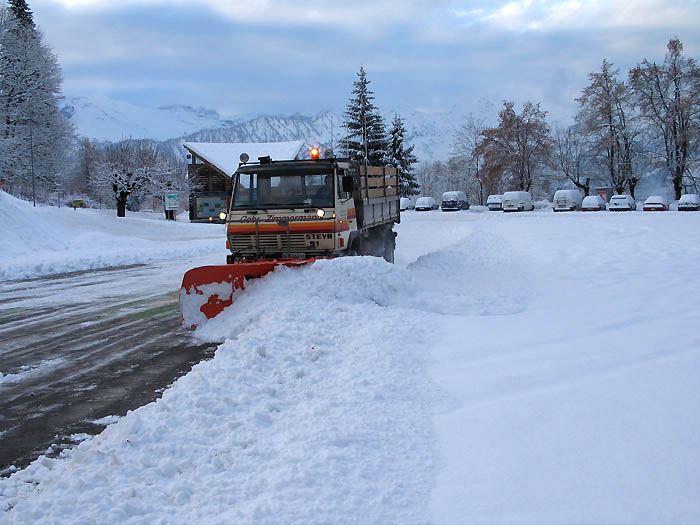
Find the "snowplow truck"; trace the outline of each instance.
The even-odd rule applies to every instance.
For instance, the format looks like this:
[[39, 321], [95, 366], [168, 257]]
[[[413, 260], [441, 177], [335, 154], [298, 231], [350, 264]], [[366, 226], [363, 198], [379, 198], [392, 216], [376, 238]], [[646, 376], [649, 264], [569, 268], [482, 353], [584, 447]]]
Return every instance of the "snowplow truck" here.
[[246, 281], [262, 277], [279, 265], [292, 267], [305, 264], [320, 258], [367, 255], [381, 257], [393, 263], [396, 235], [392, 226], [400, 221], [398, 182], [398, 172], [395, 168], [360, 165], [347, 159], [319, 158], [317, 150], [312, 150], [312, 158], [308, 160], [276, 161], [264, 156], [250, 163], [245, 154], [241, 155], [241, 163], [233, 178], [233, 191], [230, 207], [225, 217], [228, 254], [226, 264], [194, 268], [185, 274], [180, 291], [180, 309], [184, 326], [188, 329], [195, 329], [233, 303], [236, 291], [245, 288]]

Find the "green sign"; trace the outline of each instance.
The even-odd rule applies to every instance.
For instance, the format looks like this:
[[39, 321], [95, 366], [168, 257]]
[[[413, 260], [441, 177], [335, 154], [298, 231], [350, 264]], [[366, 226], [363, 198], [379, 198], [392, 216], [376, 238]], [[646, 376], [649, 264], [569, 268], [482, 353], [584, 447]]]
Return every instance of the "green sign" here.
[[165, 194], [164, 199], [165, 197], [165, 210], [179, 210], [179, 194]]

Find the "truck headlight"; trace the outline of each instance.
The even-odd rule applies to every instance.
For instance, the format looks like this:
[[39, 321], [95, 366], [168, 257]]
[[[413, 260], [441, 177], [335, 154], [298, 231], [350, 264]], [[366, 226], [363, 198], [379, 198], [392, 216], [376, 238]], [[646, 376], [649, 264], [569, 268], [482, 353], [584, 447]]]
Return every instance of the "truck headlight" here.
[[322, 209], [317, 209], [316, 214], [319, 218], [320, 218], [324, 217], [325, 213], [326, 212]]
[[219, 218], [222, 220], [226, 220], [227, 216], [227, 213], [222, 211], [221, 213], [220, 211]]

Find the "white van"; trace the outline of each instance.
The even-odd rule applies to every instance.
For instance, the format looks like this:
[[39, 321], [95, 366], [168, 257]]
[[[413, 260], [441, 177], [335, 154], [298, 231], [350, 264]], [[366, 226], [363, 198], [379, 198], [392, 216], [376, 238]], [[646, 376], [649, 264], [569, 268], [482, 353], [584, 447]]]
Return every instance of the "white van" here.
[[488, 196], [486, 203], [489, 211], [502, 211], [502, 195], [498, 194], [493, 194]]
[[449, 191], [443, 193], [440, 206], [443, 211], [450, 211], [469, 210], [469, 204], [465, 192], [461, 191]]
[[579, 190], [571, 189], [564, 190], [557, 190], [554, 195], [553, 200], [553, 212], [562, 211], [571, 211], [580, 210], [583, 197]]
[[511, 191], [509, 192], [505, 192], [502, 197], [502, 208], [504, 212], [519, 211], [530, 211], [534, 209], [534, 205], [530, 193], [525, 191]]

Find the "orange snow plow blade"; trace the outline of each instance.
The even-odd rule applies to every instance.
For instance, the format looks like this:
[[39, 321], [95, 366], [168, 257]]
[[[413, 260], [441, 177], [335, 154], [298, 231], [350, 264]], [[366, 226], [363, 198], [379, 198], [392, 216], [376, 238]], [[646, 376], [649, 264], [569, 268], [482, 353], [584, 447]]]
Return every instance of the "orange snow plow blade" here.
[[278, 260], [197, 267], [186, 272], [183, 279], [179, 295], [179, 305], [183, 324], [187, 330], [193, 330], [202, 325], [209, 319], [214, 318], [233, 302], [236, 290], [245, 288], [245, 280], [262, 277], [279, 265], [294, 266], [303, 265], [313, 260], [292, 260], [278, 261]]

